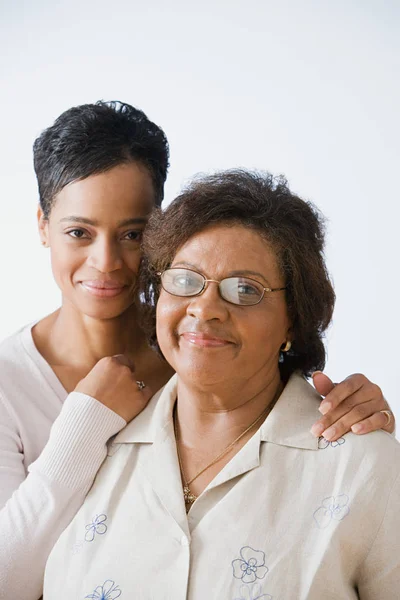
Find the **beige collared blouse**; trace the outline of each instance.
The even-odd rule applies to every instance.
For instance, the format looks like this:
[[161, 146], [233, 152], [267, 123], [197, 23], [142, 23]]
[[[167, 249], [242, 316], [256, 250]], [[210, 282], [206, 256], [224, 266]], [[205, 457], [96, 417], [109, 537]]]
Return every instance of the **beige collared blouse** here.
[[313, 388], [296, 373], [290, 379], [273, 410], [259, 430], [213, 480], [186, 516], [172, 420], [172, 410], [176, 397], [176, 375], [151, 401], [144, 411], [114, 438], [107, 457], [83, 506], [54, 548], [46, 567], [44, 600], [167, 600], [336, 600], [355, 599], [394, 600], [400, 597], [400, 445], [389, 434], [379, 431], [366, 436], [347, 435], [335, 443], [314, 439], [309, 430], [318, 417], [319, 398]]

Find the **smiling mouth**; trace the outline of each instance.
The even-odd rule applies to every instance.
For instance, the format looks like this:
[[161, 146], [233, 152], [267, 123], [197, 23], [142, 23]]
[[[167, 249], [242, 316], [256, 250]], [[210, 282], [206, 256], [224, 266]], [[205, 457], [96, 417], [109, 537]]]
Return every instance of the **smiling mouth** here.
[[115, 297], [119, 295], [128, 288], [128, 286], [117, 282], [111, 281], [83, 281], [79, 283], [83, 289], [87, 292], [93, 296], [101, 298], [110, 298]]
[[232, 342], [220, 337], [212, 336], [206, 334], [190, 332], [185, 332], [179, 335], [184, 341], [193, 346], [201, 348], [225, 348], [232, 345]]

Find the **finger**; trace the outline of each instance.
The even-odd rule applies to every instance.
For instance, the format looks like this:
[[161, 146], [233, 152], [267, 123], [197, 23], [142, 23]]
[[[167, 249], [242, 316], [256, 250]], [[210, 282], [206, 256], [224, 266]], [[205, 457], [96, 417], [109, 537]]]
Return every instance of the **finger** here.
[[151, 388], [146, 385], [146, 387], [141, 390], [141, 393], [143, 397], [145, 403], [147, 404], [147, 403], [153, 395]]
[[143, 396], [148, 397], [150, 398], [153, 394], [153, 393], [151, 389], [146, 382], [146, 381], [141, 380], [135, 372], [132, 372], [131, 377], [131, 379], [132, 383], [137, 390], [143, 394]]
[[313, 383], [315, 388], [320, 395], [326, 396], [334, 389], [335, 385], [332, 381], [327, 375], [320, 371], [317, 371], [312, 374]]
[[349, 412], [348, 412], [323, 431], [321, 435], [326, 439], [330, 441], [334, 441], [350, 431], [352, 426], [370, 417], [377, 412], [376, 409], [376, 401], [371, 401], [358, 405]]
[[[379, 411], [366, 419], [355, 424], [351, 428], [352, 432], [359, 435], [369, 433], [376, 430], [382, 429], [388, 432], [388, 427], [390, 427], [391, 423], [387, 424], [387, 418], [385, 414]], [[391, 418], [391, 422], [394, 420]]]
[[[350, 425], [350, 426], [368, 417], [381, 410], [381, 405], [380, 401], [375, 399], [366, 401], [362, 392], [358, 391], [339, 404], [337, 408], [332, 409], [315, 423], [311, 429], [313, 435], [318, 436], [322, 435], [324, 431], [333, 426], [347, 415], [352, 414], [352, 418], [356, 418]], [[341, 433], [335, 437], [340, 437]]]
[[[387, 433], [393, 434], [395, 430], [395, 424], [396, 420], [394, 415], [391, 410], [391, 418], [389, 423], [386, 422], [384, 427], [382, 427], [383, 430], [389, 432]], [[390, 409], [390, 407], [387, 408]]]
[[363, 398], [361, 402], [370, 400], [375, 395], [377, 387], [362, 375], [358, 374], [354, 374], [335, 385], [333, 390], [329, 392], [325, 398], [321, 403], [319, 409], [322, 414], [325, 414], [329, 411], [337, 407], [341, 403], [364, 387]]
[[140, 410], [143, 410], [153, 396], [153, 393], [150, 387], [146, 385], [143, 389], [139, 389], [137, 385], [136, 380], [134, 380], [134, 385], [136, 389], [133, 396], [136, 405], [140, 407]]
[[383, 400], [385, 404], [384, 408], [380, 407], [378, 411], [379, 412], [385, 417], [386, 415], [382, 414], [382, 410], [386, 410], [390, 412], [391, 417], [388, 423], [387, 418], [386, 421], [384, 425], [384, 426], [380, 428], [392, 434], [393, 433], [395, 429], [396, 419], [394, 414], [392, 411], [390, 406], [386, 400], [382, 395]]
[[125, 355], [121, 354], [117, 354], [110, 357], [114, 360], [113, 361], [118, 363], [119, 364], [129, 367], [129, 368], [133, 373], [135, 369], [133, 362]]

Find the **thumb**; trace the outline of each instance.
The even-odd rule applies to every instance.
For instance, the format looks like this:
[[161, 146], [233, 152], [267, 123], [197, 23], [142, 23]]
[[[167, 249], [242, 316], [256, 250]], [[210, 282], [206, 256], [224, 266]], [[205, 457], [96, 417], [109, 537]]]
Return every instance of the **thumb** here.
[[320, 395], [326, 396], [334, 389], [335, 385], [329, 377], [320, 371], [317, 371], [312, 374], [313, 382], [315, 388]]

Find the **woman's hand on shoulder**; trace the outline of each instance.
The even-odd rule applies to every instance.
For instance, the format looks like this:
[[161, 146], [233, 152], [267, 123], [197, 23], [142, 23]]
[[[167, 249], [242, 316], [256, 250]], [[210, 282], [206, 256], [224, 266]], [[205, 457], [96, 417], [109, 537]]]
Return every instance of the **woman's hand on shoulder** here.
[[[365, 434], [380, 429], [393, 433], [395, 426], [395, 419], [389, 405], [383, 395], [381, 388], [369, 380], [362, 374], [353, 374], [338, 384], [334, 384], [326, 374], [317, 371], [313, 376], [313, 382], [316, 389], [324, 397], [319, 409], [323, 416], [313, 425], [311, 432], [317, 437], [322, 436], [330, 441], [335, 441], [350, 430], [357, 434]], [[390, 421], [388, 418], [388, 414], [381, 411], [389, 411]]]
[[84, 379], [79, 382], [74, 391], [83, 393], [94, 398], [129, 422], [143, 410], [152, 396], [152, 392], [148, 386], [142, 387], [136, 378], [133, 364], [123, 355], [117, 355], [115, 356], [102, 358], [93, 368]]

